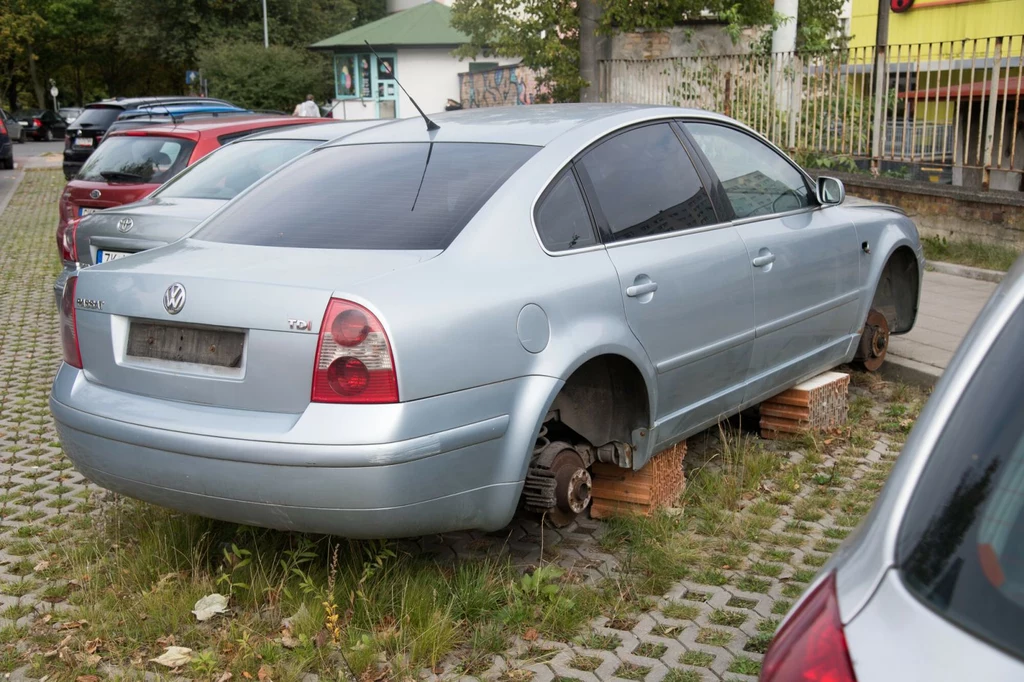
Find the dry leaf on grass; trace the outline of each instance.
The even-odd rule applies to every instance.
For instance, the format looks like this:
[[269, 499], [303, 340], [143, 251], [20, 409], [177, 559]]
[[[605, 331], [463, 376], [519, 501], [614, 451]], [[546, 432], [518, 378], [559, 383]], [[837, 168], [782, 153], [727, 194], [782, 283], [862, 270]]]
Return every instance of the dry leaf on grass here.
[[88, 620], [78, 620], [76, 621], [69, 621], [58, 624], [57, 630], [62, 630], [79, 629], [84, 627], [88, 625]]
[[186, 647], [168, 646], [160, 656], [150, 659], [150, 661], [169, 668], [178, 668], [191, 662], [192, 658], [192, 650]]
[[33, 571], [38, 572], [44, 571], [50, 567], [50, 561], [42, 560], [33, 567]]
[[227, 609], [228, 598], [218, 593], [214, 593], [206, 596], [197, 601], [192, 612], [200, 622], [206, 621], [219, 614], [225, 613]]
[[99, 677], [95, 675], [81, 675], [76, 678], [76, 682], [99, 682]]
[[287, 628], [283, 628], [281, 635], [281, 643], [284, 648], [289, 649], [294, 649], [300, 645], [300, 641], [292, 635], [291, 631]]
[[538, 631], [533, 627], [527, 629], [523, 635], [523, 639], [526, 641], [534, 641], [538, 639], [539, 635]]
[[257, 675], [257, 679], [261, 682], [273, 682], [270, 674], [270, 670], [265, 666], [261, 666], [258, 671]]
[[217, 680], [217, 682], [228, 682], [232, 679], [233, 675], [230, 671], [225, 671]]

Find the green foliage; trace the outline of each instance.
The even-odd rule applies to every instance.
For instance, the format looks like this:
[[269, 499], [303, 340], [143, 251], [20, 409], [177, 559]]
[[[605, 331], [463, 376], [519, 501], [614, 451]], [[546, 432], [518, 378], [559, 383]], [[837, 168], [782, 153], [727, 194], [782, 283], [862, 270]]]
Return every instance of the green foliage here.
[[546, 565], [536, 568], [532, 574], [524, 574], [520, 581], [520, 588], [525, 596], [533, 600], [543, 599], [549, 601], [557, 600], [560, 590], [558, 579], [564, 574], [561, 569], [553, 565]]
[[652, 3], [645, 0], [604, 0], [603, 4], [605, 12], [602, 23], [604, 31], [618, 30], [627, 31], [662, 29], [678, 25], [686, 21], [704, 19], [708, 12], [737, 26], [763, 26], [770, 23], [773, 15], [773, 3], [769, 0], [664, 0]]
[[580, 23], [575, 4], [558, 0], [457, 0], [452, 8], [452, 26], [470, 36], [470, 43], [459, 48], [454, 54], [464, 58], [474, 58], [479, 54], [510, 58], [521, 57], [523, 64], [537, 72], [539, 84], [550, 91], [540, 97], [557, 102], [579, 101], [579, 89], [587, 84], [580, 75], [579, 27]]
[[1020, 249], [1008, 245], [987, 243], [971, 238], [960, 240], [948, 240], [944, 237], [929, 236], [921, 239], [926, 257], [929, 261], [940, 261], [1006, 272], [1020, 255]]
[[255, 42], [226, 42], [199, 50], [199, 64], [209, 82], [210, 96], [228, 99], [236, 104], [249, 108], [279, 110], [290, 113], [296, 104], [304, 100], [307, 94], [312, 94], [319, 100], [329, 97], [331, 91], [332, 75], [329, 61], [322, 55], [296, 48], [273, 45], [268, 49]]

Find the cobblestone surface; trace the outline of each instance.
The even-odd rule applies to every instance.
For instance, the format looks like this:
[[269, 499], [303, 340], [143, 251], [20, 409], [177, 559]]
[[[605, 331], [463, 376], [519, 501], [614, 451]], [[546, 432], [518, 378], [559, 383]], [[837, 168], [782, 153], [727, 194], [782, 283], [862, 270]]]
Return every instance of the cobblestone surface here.
[[[840, 484], [824, 487], [805, 484], [774, 495], [769, 489], [759, 504], [747, 500], [740, 522], [754, 529], [742, 555], [676, 584], [652, 602], [654, 608], [623, 621], [599, 618], [590, 624], [588, 634], [573, 643], [517, 640], [506, 656], [497, 657], [484, 679], [546, 682], [571, 678], [588, 682], [612, 680], [691, 682], [699, 680], [754, 680], [777, 621], [869, 506], [864, 494], [879, 489], [897, 453], [884, 436], [823, 460], [817, 471], [844, 471]], [[0, 381], [0, 640], [22, 636], [25, 627], [42, 613], [61, 608], [63, 581], [48, 568], [51, 553], [60, 553], [62, 543], [94, 508], [101, 493], [76, 473], [61, 452], [47, 407], [48, 390], [61, 356], [57, 315], [49, 288], [57, 270], [54, 240], [57, 199], [63, 183], [59, 171], [29, 171], [0, 221]], [[458, 533], [403, 542], [404, 548], [450, 562], [508, 552], [522, 568], [552, 560], [590, 583], [616, 576], [621, 560], [603, 550], [599, 542], [605, 526], [585, 518], [563, 530], [543, 529], [533, 520], [517, 518], [509, 528], [495, 533]], [[706, 435], [691, 442], [691, 460], [715, 437]], [[439, 675], [428, 671], [425, 678], [459, 677], [455, 661]], [[803, 455], [789, 453], [793, 463]]]

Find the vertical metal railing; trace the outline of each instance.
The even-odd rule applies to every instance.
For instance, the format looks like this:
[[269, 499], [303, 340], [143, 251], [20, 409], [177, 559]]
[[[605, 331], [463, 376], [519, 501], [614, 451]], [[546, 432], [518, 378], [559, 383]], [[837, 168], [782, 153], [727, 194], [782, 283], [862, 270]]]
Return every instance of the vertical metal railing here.
[[1024, 36], [1012, 35], [927, 43], [891, 45], [879, 52], [871, 45], [818, 54], [743, 54], [643, 60], [606, 60], [600, 64], [603, 101], [683, 106], [726, 112], [810, 163], [828, 159], [867, 162], [877, 171], [890, 172], [900, 165], [932, 171], [956, 184], [997, 189], [1024, 190], [1024, 105]]

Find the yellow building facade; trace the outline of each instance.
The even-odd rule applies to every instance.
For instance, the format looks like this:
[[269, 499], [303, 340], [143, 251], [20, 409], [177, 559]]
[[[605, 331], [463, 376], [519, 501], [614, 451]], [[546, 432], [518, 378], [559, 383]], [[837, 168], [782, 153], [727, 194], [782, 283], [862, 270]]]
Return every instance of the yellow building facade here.
[[[1024, 34], [1024, 0], [889, 0], [891, 8], [888, 45], [932, 43]], [[878, 12], [878, 0], [853, 0], [850, 21], [851, 47], [874, 46]]]

